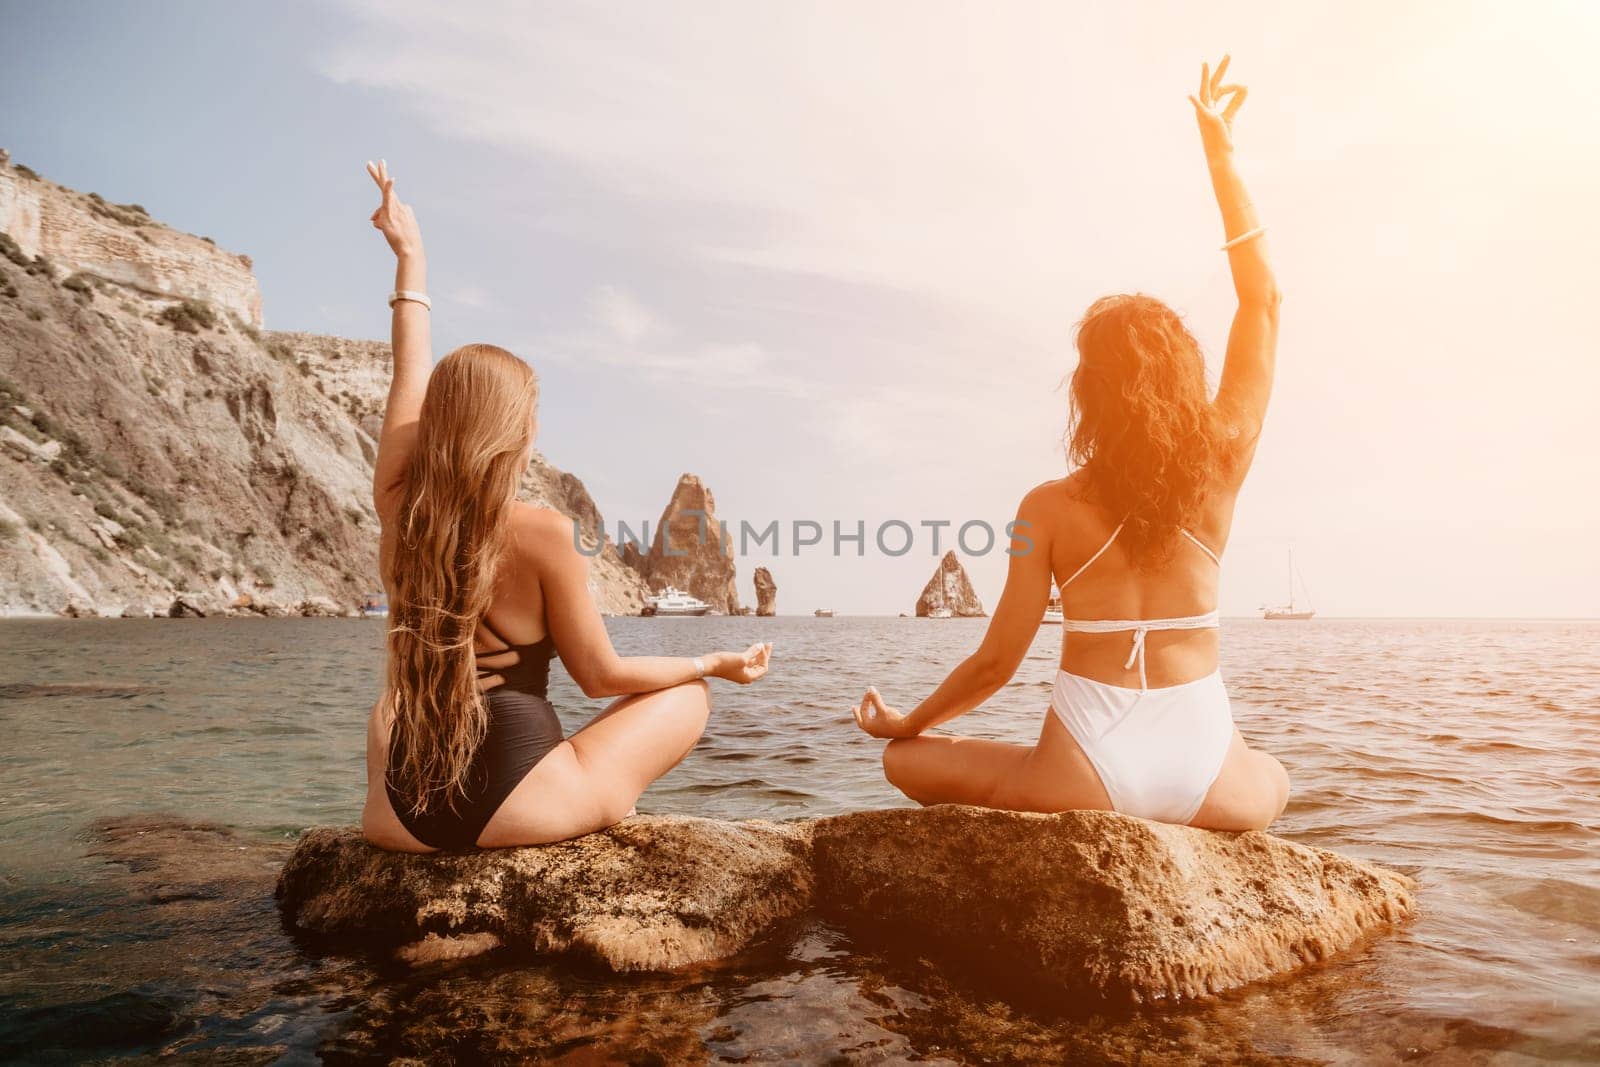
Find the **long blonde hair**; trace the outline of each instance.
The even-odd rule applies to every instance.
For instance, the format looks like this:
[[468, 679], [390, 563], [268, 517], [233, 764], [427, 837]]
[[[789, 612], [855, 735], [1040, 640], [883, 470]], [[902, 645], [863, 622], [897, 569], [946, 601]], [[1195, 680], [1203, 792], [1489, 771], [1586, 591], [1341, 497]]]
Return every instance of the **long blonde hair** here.
[[1232, 457], [1225, 431], [1210, 401], [1200, 345], [1173, 309], [1153, 297], [1139, 294], [1104, 297], [1091, 304], [1075, 332], [1080, 360], [1070, 384], [1071, 420], [1066, 442], [1069, 460], [1085, 471], [1093, 498], [1125, 525], [1122, 539], [1140, 570], [1152, 570], [1168, 559], [1178, 528], [1194, 524], [1219, 473], [1228, 467]]
[[497, 570], [505, 555], [511, 510], [533, 432], [539, 384], [530, 366], [501, 347], [471, 343], [452, 352], [435, 366], [422, 404], [413, 454], [402, 481], [396, 545], [389, 568], [393, 593], [388, 634], [387, 691], [392, 717], [390, 771], [393, 783], [419, 815], [441, 793], [452, 807], [462, 793], [471, 760], [487, 729], [487, 707], [477, 681], [474, 651], [475, 631], [493, 599]]

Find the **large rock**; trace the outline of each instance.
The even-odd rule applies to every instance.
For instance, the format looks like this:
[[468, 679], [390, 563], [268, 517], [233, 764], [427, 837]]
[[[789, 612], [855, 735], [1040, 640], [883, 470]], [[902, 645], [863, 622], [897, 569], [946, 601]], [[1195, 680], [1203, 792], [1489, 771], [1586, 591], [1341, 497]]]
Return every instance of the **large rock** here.
[[926, 809], [855, 813], [819, 821], [813, 832], [815, 873], [822, 912], [855, 933], [915, 952], [943, 954], [953, 962], [1026, 986], [1133, 1001], [1201, 997], [1296, 968], [1346, 949], [1375, 927], [1407, 917], [1414, 910], [1413, 883], [1403, 875], [1260, 832], [1228, 834], [1156, 823], [1104, 811], [1039, 815], [942, 805]]
[[314, 829], [302, 837], [280, 875], [277, 894], [292, 925], [305, 932], [371, 941], [415, 959], [477, 951], [501, 944], [537, 951], [576, 953], [618, 971], [669, 969], [733, 954], [776, 923], [805, 909], [812, 895], [804, 826], [753, 821], [734, 823], [676, 816], [636, 816], [604, 832], [545, 847], [422, 857], [383, 852], [368, 844], [356, 830]]
[[636, 570], [655, 593], [669, 585], [687, 592], [710, 604], [713, 610], [731, 615], [740, 614], [732, 539], [718, 524], [713, 494], [695, 474], [683, 473], [655, 528], [650, 548], [646, 554], [630, 543], [623, 546], [622, 559]]
[[769, 570], [765, 567], [757, 567], [754, 572], [754, 584], [757, 601], [755, 615], [763, 617], [771, 617], [776, 615], [776, 604], [777, 586]]
[[617, 970], [667, 969], [736, 953], [779, 922], [813, 909], [868, 944], [1036, 990], [1135, 1001], [1202, 996], [1284, 972], [1344, 950], [1384, 924], [1407, 917], [1414, 908], [1411, 880], [1387, 870], [1261, 833], [1225, 834], [1148, 822], [1108, 812], [1076, 812], [1048, 816], [944, 806], [858, 813], [786, 824], [640, 815], [599, 834], [552, 846], [458, 855], [414, 856], [381, 852], [351, 830], [315, 829], [303, 835], [279, 877], [278, 895], [289, 923], [297, 929], [393, 951], [414, 962], [482, 951], [499, 945], [580, 954]]
[[935, 572], [923, 590], [916, 604], [915, 613], [917, 617], [983, 617], [986, 612], [955, 552], [951, 550], [943, 556]]

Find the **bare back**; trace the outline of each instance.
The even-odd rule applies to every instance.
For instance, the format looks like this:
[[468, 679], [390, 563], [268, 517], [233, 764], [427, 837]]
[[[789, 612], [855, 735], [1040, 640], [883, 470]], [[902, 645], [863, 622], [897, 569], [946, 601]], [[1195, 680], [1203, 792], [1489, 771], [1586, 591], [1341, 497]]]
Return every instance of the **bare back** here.
[[[1136, 567], [1120, 540], [1112, 542], [1090, 567], [1078, 573], [1111, 536], [1121, 519], [1088, 500], [1082, 472], [1044, 486], [1041, 514], [1054, 582], [1062, 591], [1064, 614], [1075, 619], [1154, 619], [1201, 615], [1217, 608], [1219, 566], [1206, 552], [1176, 531], [1168, 560], [1153, 572]], [[1205, 676], [1218, 667], [1218, 635], [1215, 629], [1152, 631], [1146, 639], [1146, 669], [1151, 687], [1178, 685]], [[1139, 685], [1137, 671], [1124, 666], [1128, 655], [1127, 632], [1105, 634], [1064, 632], [1060, 666], [1063, 670], [1109, 684], [1132, 687]], [[1237, 486], [1220, 484], [1210, 495], [1205, 510], [1188, 532], [1220, 557], [1230, 532]]]

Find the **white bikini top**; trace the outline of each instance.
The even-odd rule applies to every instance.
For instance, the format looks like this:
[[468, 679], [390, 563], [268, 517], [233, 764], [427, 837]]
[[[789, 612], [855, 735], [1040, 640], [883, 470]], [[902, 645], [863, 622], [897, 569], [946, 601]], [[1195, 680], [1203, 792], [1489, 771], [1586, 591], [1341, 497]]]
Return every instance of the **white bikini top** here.
[[[1217, 609], [1201, 615], [1161, 619], [1127, 620], [1104, 619], [1086, 620], [1063, 618], [1063, 629], [1070, 632], [1093, 633], [1109, 633], [1132, 631], [1133, 637], [1130, 653], [1124, 664], [1125, 671], [1138, 664], [1141, 688], [1147, 688], [1146, 670], [1144, 652], [1146, 635], [1153, 630], [1185, 630], [1215, 628], [1219, 626], [1219, 615]], [[1111, 534], [1104, 544], [1059, 587], [1061, 594], [1109, 548], [1125, 526], [1125, 519]], [[1220, 557], [1186, 529], [1180, 527], [1179, 532], [1203, 551], [1220, 567]]]

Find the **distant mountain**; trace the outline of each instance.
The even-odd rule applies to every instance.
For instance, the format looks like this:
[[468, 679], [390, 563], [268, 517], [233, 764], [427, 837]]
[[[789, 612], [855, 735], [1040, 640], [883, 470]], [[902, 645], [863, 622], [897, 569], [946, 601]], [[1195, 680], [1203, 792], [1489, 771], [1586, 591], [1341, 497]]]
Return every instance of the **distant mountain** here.
[[[376, 559], [378, 529], [369, 494], [391, 356], [385, 343], [262, 329], [260, 293], [248, 258], [157, 223], [139, 205], [119, 205], [51, 183], [0, 154], [0, 614], [166, 615], [178, 600], [202, 613], [343, 614], [366, 592], [380, 588]], [[580, 480], [536, 457], [522, 485], [524, 498], [546, 501], [592, 530], [604, 530], [599, 511]], [[603, 612], [637, 615], [647, 590], [609, 542], [594, 561], [592, 589]]]

